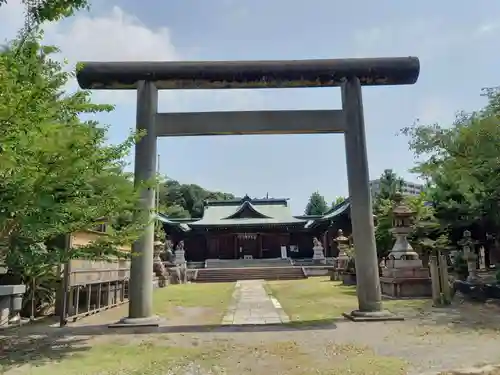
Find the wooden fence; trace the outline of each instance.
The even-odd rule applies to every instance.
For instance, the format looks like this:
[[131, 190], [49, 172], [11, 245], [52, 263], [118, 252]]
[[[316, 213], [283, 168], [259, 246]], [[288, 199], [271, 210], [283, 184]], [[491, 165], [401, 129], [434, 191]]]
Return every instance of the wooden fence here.
[[128, 302], [128, 292], [130, 272], [129, 261], [101, 262], [94, 262], [78, 260], [74, 260], [65, 266], [64, 270], [59, 303], [60, 308], [58, 312], [61, 327], [66, 325], [68, 321], [75, 321], [80, 318], [100, 312], [123, 304]]

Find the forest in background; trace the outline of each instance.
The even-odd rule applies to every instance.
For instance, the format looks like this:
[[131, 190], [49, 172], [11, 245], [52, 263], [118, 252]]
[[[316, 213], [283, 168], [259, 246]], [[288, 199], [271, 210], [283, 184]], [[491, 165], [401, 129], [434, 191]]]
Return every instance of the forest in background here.
[[[171, 178], [167, 178], [159, 184], [159, 211], [171, 218], [201, 218], [203, 214], [204, 201], [209, 200], [230, 200], [239, 198], [233, 194], [225, 192], [208, 190], [196, 184], [184, 184]], [[309, 201], [304, 211], [304, 215], [322, 215], [333, 207], [347, 199], [343, 197], [338, 197], [329, 205], [323, 195], [316, 191], [311, 194]]]

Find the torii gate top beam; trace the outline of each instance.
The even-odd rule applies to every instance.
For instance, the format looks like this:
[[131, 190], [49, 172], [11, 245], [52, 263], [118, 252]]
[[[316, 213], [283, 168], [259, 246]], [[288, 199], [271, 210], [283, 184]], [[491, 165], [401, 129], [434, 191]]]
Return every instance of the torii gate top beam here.
[[158, 89], [220, 89], [243, 88], [274, 88], [329, 87], [340, 86], [348, 77], [358, 77], [361, 84], [365, 86], [414, 84], [419, 77], [420, 65], [418, 57], [393, 57], [389, 58], [367, 58], [273, 61], [241, 61], [139, 62], [82, 62], [78, 64], [77, 79], [81, 89], [136, 89], [138, 81], [152, 81]]

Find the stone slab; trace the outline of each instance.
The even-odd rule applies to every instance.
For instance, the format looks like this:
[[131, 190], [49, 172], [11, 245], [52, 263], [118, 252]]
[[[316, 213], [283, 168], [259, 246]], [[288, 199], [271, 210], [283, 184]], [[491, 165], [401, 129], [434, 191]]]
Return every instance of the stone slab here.
[[26, 285], [22, 284], [23, 285], [0, 285], [0, 296], [9, 296], [19, 294], [24, 294], [26, 290]]
[[269, 296], [264, 288], [263, 280], [250, 280], [246, 281], [241, 281], [237, 282], [233, 296], [233, 300], [222, 321], [223, 325], [231, 324], [240, 325], [251, 325], [278, 324], [289, 321], [289, 319], [281, 308], [279, 302]]
[[373, 316], [360, 316], [352, 315], [352, 311], [348, 313], [342, 313], [343, 316], [349, 320], [355, 322], [370, 322], [391, 321], [403, 321], [404, 317], [399, 316], [395, 315]]
[[165, 322], [155, 315], [151, 317], [141, 318], [129, 318], [127, 317], [120, 320], [119, 322], [108, 325], [108, 328], [127, 328], [150, 327], [160, 327]]

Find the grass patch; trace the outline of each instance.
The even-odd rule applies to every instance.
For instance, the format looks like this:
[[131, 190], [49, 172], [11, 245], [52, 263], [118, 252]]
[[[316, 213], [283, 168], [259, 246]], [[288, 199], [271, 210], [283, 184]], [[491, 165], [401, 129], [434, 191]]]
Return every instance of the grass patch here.
[[[302, 280], [276, 281], [271, 281], [266, 284], [267, 291], [277, 298], [292, 321], [324, 321], [339, 318], [343, 312], [348, 312], [356, 309], [358, 305], [355, 287], [348, 286], [344, 286], [339, 282], [329, 281], [328, 277], [315, 277]], [[426, 298], [419, 300], [394, 300], [384, 301], [384, 307], [395, 312], [408, 309], [420, 311], [430, 306], [432, 302]]]
[[[73, 348], [74, 352], [58, 359], [54, 353], [54, 348], [47, 347], [45, 362], [28, 360], [24, 366], [12, 369], [14, 374], [49, 375], [146, 375], [167, 374], [174, 375], [197, 374], [240, 374], [253, 375], [269, 373], [296, 375], [316, 374], [325, 375], [373, 375], [380, 374], [403, 375], [406, 364], [402, 361], [394, 358], [377, 356], [367, 347], [345, 344], [328, 344], [318, 352], [296, 341], [266, 341], [254, 345], [237, 343], [231, 340], [214, 340], [199, 346], [174, 346], [172, 341], [164, 334], [146, 340], [131, 342], [120, 340], [111, 344], [94, 344], [79, 349]], [[9, 369], [3, 366], [4, 371]]]
[[[148, 375], [167, 374], [170, 369], [172, 374], [184, 374], [181, 369], [198, 361], [203, 362], [204, 358], [217, 358], [216, 349], [204, 347], [180, 347], [168, 345], [168, 341], [161, 343], [156, 340], [142, 342], [136, 345], [124, 344], [115, 344], [95, 345], [91, 347], [83, 348], [64, 358], [48, 360], [43, 363], [33, 363], [27, 360], [25, 367], [13, 370], [17, 374], [44, 375], [95, 375], [99, 374], [114, 375]], [[4, 374], [6, 367], [0, 368]]]
[[190, 309], [204, 309], [203, 323], [208, 324], [219, 324], [230, 302], [234, 288], [234, 283], [190, 283], [192, 284], [172, 285], [166, 288], [158, 289], [154, 291], [154, 313], [160, 316], [171, 317], [173, 313], [178, 312], [179, 308]]

